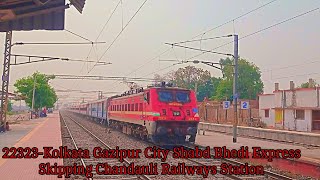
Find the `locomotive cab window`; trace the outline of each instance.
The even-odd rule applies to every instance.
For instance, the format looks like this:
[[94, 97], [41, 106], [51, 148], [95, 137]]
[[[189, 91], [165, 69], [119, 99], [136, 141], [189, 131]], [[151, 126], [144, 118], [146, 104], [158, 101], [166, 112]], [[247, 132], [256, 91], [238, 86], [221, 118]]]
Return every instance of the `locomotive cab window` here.
[[189, 92], [176, 92], [176, 101], [181, 103], [185, 103], [190, 102]]
[[169, 91], [160, 91], [158, 92], [159, 100], [162, 102], [173, 102], [173, 93]]

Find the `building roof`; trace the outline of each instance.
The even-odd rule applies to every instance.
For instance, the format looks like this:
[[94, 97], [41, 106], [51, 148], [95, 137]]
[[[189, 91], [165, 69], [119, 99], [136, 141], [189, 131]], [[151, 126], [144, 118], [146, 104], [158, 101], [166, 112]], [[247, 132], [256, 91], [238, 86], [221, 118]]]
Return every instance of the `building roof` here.
[[[69, 8], [69, 5], [66, 4], [66, 0], [0, 0], [0, 32], [15, 31], [41, 30], [64, 30], [65, 16], [65, 9]], [[81, 14], [85, 5], [85, 0], [70, 0], [71, 3]]]
[[71, 4], [72, 5], [81, 13], [82, 13], [85, 3], [86, 0], [70, 0]]

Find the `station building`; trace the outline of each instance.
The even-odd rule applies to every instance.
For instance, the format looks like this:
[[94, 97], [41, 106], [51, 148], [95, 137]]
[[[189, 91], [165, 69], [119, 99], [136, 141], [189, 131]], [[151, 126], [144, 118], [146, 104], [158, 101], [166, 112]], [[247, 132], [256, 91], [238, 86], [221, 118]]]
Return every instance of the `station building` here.
[[290, 81], [290, 89], [286, 90], [279, 90], [279, 83], [275, 83], [275, 89], [272, 94], [263, 94], [259, 95], [259, 115], [262, 122], [266, 123], [267, 126], [271, 128], [297, 131], [308, 132], [320, 132], [320, 112], [319, 95], [320, 87], [310, 87], [312, 80], [313, 79], [309, 79], [309, 88], [295, 88], [293, 81]]

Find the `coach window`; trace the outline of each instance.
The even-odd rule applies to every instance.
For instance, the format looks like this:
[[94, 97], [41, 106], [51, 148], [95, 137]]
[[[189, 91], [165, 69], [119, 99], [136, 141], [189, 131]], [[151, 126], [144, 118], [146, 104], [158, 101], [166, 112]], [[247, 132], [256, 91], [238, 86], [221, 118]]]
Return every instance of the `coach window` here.
[[131, 110], [134, 111], [135, 111], [134, 106], [134, 104], [131, 104]]
[[129, 107], [127, 105], [129, 104], [125, 104], [125, 111], [129, 110], [128, 109], [127, 107]]
[[135, 103], [135, 111], [138, 111], [138, 103]]
[[139, 111], [143, 111], [143, 104], [141, 102], [139, 105]]

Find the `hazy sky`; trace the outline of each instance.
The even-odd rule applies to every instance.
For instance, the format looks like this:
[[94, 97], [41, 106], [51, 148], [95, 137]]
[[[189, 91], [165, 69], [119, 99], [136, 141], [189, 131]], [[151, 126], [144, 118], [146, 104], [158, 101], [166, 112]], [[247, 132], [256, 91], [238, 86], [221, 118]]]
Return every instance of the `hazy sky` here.
[[[159, 62], [159, 59], [175, 59], [184, 60], [200, 53], [197, 51], [174, 48], [163, 44], [167, 42], [175, 42], [189, 40], [209, 29], [217, 26], [271, 1], [272, 0], [170, 0], [148, 0], [138, 13], [103, 57], [101, 56], [118, 34], [140, 6], [145, 0], [122, 0], [123, 4], [119, 6], [98, 40], [108, 43], [96, 46], [89, 56], [89, 60], [96, 60], [101, 58], [101, 61], [111, 62], [112, 65], [95, 67], [88, 75], [147, 77], [152, 78], [154, 73], [163, 74], [189, 64], [171, 66], [173, 62]], [[256, 64], [261, 70], [266, 93], [272, 92], [275, 82], [280, 82], [280, 88], [288, 88], [290, 80], [294, 80], [297, 85], [313, 77], [320, 83], [320, 50], [320, 9], [298, 18], [239, 41], [239, 52], [240, 56]], [[320, 0], [278, 0], [244, 17], [205, 34], [202, 38], [206, 38], [236, 33], [240, 38], [264, 28], [316, 8], [320, 6]], [[119, 0], [87, 0], [83, 14], [78, 13], [73, 6], [66, 11], [66, 23], [65, 28], [91, 40], [95, 40]], [[62, 74], [87, 75], [93, 64], [55, 61], [57, 62], [36, 63], [11, 67], [10, 91], [14, 90], [13, 85], [16, 80], [22, 77], [30, 75], [35, 71], [50, 74]], [[74, 59], [86, 59], [92, 45], [42, 45], [26, 45], [24, 46], [15, 46], [11, 49], [13, 54], [23, 54], [62, 57], [66, 57]], [[87, 42], [65, 31], [40, 31], [18, 32], [14, 31], [13, 36], [13, 42]], [[71, 89], [112, 91], [122, 91], [127, 90], [127, 86], [116, 81], [60, 80], [54, 80], [50, 83], [58, 90]], [[203, 41], [201, 47], [208, 50], [233, 40], [227, 38], [217, 40]], [[217, 62], [222, 56], [211, 54], [205, 54], [196, 58], [200, 60]], [[73, 93], [69, 94], [69, 100], [79, 100], [80, 97], [89, 96], [97, 97], [97, 94], [88, 95]], [[195, 65], [210, 71], [213, 76], [221, 76], [221, 71], [202, 65]], [[215, 50], [220, 52], [233, 53], [233, 45], [231, 44]], [[1, 33], [0, 38], [0, 52], [4, 52], [4, 43], [5, 33]], [[199, 42], [185, 44], [196, 48], [200, 48]], [[168, 48], [168, 52], [158, 56]], [[298, 65], [291, 67], [287, 66]]]

